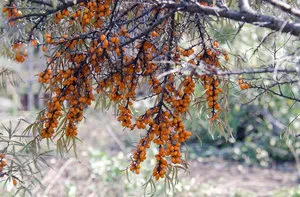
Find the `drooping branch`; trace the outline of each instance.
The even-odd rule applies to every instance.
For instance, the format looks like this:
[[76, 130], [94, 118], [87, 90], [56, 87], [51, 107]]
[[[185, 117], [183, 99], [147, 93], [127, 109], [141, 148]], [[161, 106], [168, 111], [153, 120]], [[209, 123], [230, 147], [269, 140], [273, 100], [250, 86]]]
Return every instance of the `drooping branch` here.
[[253, 88], [259, 89], [277, 96], [287, 99], [298, 102], [300, 102], [300, 99], [296, 97], [292, 97], [288, 95], [286, 95], [281, 92], [277, 92], [268, 87], [258, 86], [254, 85], [256, 86], [253, 86]]
[[295, 36], [300, 36], [300, 23], [288, 22], [290, 21], [280, 19], [276, 17], [262, 14], [235, 10], [228, 10], [216, 7], [210, 7], [201, 5], [198, 3], [189, 3], [181, 2], [179, 3], [167, 1], [160, 1], [161, 6], [168, 8], [176, 9], [179, 11], [193, 13], [198, 13], [202, 15], [210, 15], [230, 19], [235, 21], [244, 22], [257, 26], [268, 28], [272, 30], [279, 31], [286, 33], [289, 33]]
[[[230, 19], [236, 21], [248, 23], [257, 26], [268, 28], [272, 30], [279, 31], [286, 33], [289, 33], [295, 36], [300, 36], [300, 23], [293, 22], [288, 20], [283, 20], [278, 17], [262, 14], [252, 9], [249, 4], [248, 0], [239, 0], [238, 4], [240, 10], [236, 10], [220, 8], [216, 6], [214, 7], [204, 6], [197, 2], [188, 1], [188, 2], [182, 1], [178, 3], [173, 1], [157, 1], [151, 2], [162, 8], [171, 8], [172, 10], [176, 10], [189, 13], [198, 13], [202, 15], [210, 15]], [[46, 12], [40, 13], [31, 13], [12, 18], [9, 20], [17, 20], [25, 18], [40, 17], [46, 17], [61, 10], [65, 9], [74, 5], [74, 1], [70, 1], [63, 4], [58, 5], [56, 9], [50, 8]], [[300, 10], [292, 7], [290, 5], [280, 1], [274, 0], [263, 0], [279, 8], [287, 13], [291, 14], [298, 17], [300, 16]], [[44, 5], [51, 7], [47, 2], [34, 1], [33, 3]], [[76, 0], [78, 1], [76, 3], [85, 2], [88, 0]]]
[[[292, 73], [296, 74], [297, 72], [297, 70], [295, 69], [279, 69], [271, 68], [267, 68], [265, 69], [256, 69], [250, 70], [232, 71], [217, 71], [214, 73], [212, 74], [215, 74], [219, 76], [228, 76], [232, 75], [255, 74], [272, 73], [284, 73], [289, 74], [287, 73]], [[205, 73], [206, 75], [208, 74], [206, 73]]]

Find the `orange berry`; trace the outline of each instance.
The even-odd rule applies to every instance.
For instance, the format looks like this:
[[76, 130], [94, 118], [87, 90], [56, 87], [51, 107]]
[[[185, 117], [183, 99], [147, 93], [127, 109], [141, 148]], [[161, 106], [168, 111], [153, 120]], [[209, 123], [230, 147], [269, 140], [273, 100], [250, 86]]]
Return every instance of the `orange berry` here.
[[8, 10], [7, 6], [6, 8], [5, 6], [2, 10], [3, 13], [6, 13]]
[[3, 159], [1, 162], [1, 166], [6, 166], [6, 163]]
[[215, 47], [219, 47], [219, 44], [215, 41], [214, 40], [213, 44]]
[[100, 38], [102, 42], [103, 41], [107, 38], [106, 37], [103, 33]]
[[57, 59], [58, 58], [62, 55], [58, 52], [56, 54]]
[[103, 48], [108, 49], [109, 42], [107, 41], [109, 40], [104, 40], [103, 44]]
[[16, 186], [17, 184], [17, 180], [15, 179], [13, 179], [13, 185]]
[[238, 81], [238, 83], [240, 86], [243, 82], [244, 81], [240, 78]]
[[45, 45], [42, 46], [42, 50], [44, 53], [47, 49]]
[[155, 31], [154, 31], [151, 33], [152, 37], [158, 37], [159, 36], [157, 32]]
[[37, 40], [34, 39], [30, 41], [31, 45], [32, 46], [36, 46], [37, 44]]
[[230, 60], [229, 59], [229, 56], [227, 54], [224, 56], [226, 61]]

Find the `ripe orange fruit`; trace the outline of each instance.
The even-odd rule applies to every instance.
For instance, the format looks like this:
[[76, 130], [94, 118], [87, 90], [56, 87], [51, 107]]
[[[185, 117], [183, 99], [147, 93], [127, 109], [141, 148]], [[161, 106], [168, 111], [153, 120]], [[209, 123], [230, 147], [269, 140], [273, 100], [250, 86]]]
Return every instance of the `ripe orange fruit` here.
[[17, 184], [17, 180], [15, 179], [13, 179], [13, 185], [16, 186]]
[[152, 37], [158, 37], [159, 36], [157, 32], [155, 31], [154, 31], [151, 33]]
[[47, 48], [46, 47], [44, 44], [42, 47], [42, 51], [45, 52]]
[[56, 54], [57, 59], [58, 58], [62, 55], [58, 52]]

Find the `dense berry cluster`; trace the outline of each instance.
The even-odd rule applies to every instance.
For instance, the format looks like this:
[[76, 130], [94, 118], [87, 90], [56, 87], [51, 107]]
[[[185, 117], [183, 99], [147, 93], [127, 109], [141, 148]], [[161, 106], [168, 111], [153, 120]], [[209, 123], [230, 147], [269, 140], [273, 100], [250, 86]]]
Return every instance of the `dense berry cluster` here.
[[74, 138], [77, 134], [77, 129], [76, 124], [83, 119], [83, 111], [86, 106], [91, 104], [91, 103], [95, 98], [92, 89], [91, 81], [88, 77], [90, 74], [90, 66], [86, 64], [84, 65], [80, 65], [80, 69], [74, 70], [76, 69], [58, 70], [52, 71], [49, 69], [47, 69], [39, 75], [39, 81], [43, 83], [49, 84], [52, 89], [53, 96], [52, 96], [51, 100], [47, 102], [47, 109], [45, 114], [42, 118], [44, 125], [41, 135], [44, 138], [50, 138], [54, 135], [54, 130], [58, 125], [58, 118], [62, 116], [62, 105], [65, 100], [68, 104], [68, 110], [66, 114], [66, 117], [68, 121], [65, 131], [66, 135]]
[[[221, 111], [221, 107], [219, 101], [218, 103], [218, 98], [219, 94], [223, 92], [222, 88], [219, 87], [219, 81], [220, 81], [217, 75], [211, 74], [207, 74], [209, 75], [201, 75], [200, 78], [203, 84], [205, 91], [206, 100], [208, 109], [211, 109], [211, 118], [210, 116], [211, 121], [213, 121], [219, 118], [219, 112]], [[213, 45], [216, 48], [209, 49], [205, 49], [203, 53], [199, 54], [198, 54], [197, 58], [201, 61], [204, 61], [206, 64], [205, 68], [208, 73], [214, 73], [215, 70], [220, 67], [219, 57], [221, 53], [218, 49], [220, 45], [216, 42], [214, 42]], [[223, 52], [224, 57], [227, 62], [228, 57], [227, 53]]]
[[170, 162], [175, 164], [177, 163], [181, 163], [181, 159], [180, 144], [185, 141], [191, 136], [191, 132], [185, 130], [184, 125], [180, 117], [174, 113], [170, 113], [169, 111], [165, 111], [160, 108], [154, 108], [146, 111], [146, 113], [138, 118], [136, 124], [140, 128], [144, 128], [148, 125], [148, 131], [146, 136], [140, 140], [136, 150], [133, 155], [132, 162], [130, 168], [130, 170], [134, 171], [139, 174], [140, 164], [146, 159], [146, 149], [150, 147], [151, 141], [159, 147], [159, 152], [155, 157], [157, 161], [157, 164], [153, 171], [153, 175], [156, 179], [163, 178], [166, 172], [166, 168]]
[[[138, 174], [140, 173], [141, 163], [147, 158], [147, 150], [152, 144], [157, 147], [156, 164], [153, 170], [153, 175], [156, 180], [165, 177], [169, 164], [183, 164], [181, 146], [192, 134], [185, 129], [182, 116], [187, 113], [194, 96], [196, 84], [203, 84], [207, 106], [211, 113], [211, 121], [217, 120], [221, 109], [218, 99], [219, 94], [222, 93], [218, 76], [213, 74], [216, 69], [222, 69], [219, 60], [221, 53], [227, 61], [229, 55], [220, 51], [218, 43], [209, 39], [209, 48], [203, 36], [197, 47], [183, 48], [180, 43], [185, 31], [177, 27], [175, 19], [162, 20], [161, 24], [139, 36], [140, 29], [147, 29], [149, 26], [143, 26], [145, 17], [154, 21], [147, 25], [157, 22], [159, 17], [163, 18], [166, 14], [167, 9], [160, 9], [154, 8], [148, 12], [144, 13], [144, 9], [149, 9], [146, 5], [139, 5], [133, 8], [133, 13], [140, 15], [137, 27], [133, 21], [124, 22], [124, 16], [129, 14], [125, 11], [119, 19], [113, 22], [114, 18], [111, 13], [122, 13], [122, 9], [116, 10], [116, 2], [109, 0], [91, 0], [58, 10], [52, 15], [55, 22], [49, 28], [58, 27], [59, 31], [52, 31], [48, 28], [42, 41], [31, 35], [30, 39], [31, 45], [35, 47], [40, 45], [48, 58], [47, 68], [39, 74], [38, 81], [48, 87], [50, 91], [50, 97], [40, 121], [43, 125], [40, 137], [53, 139], [58, 131], [60, 121], [64, 121], [62, 125], [63, 131], [60, 137], [75, 138], [78, 132], [77, 127], [84, 115], [84, 109], [91, 104], [97, 93], [102, 99], [111, 101], [118, 107], [117, 118], [123, 126], [132, 130], [139, 129], [146, 131], [136, 147], [131, 158], [130, 170]], [[136, 117], [132, 114], [133, 104], [137, 98], [136, 89], [146, 84], [149, 93], [148, 98], [156, 97], [156, 101], [151, 108], [147, 109]], [[26, 54], [22, 49], [22, 45], [16, 44], [16, 61], [23, 62]], [[185, 73], [181, 71], [174, 72], [175, 65], [181, 65], [185, 63], [192, 68], [191, 72]], [[204, 64], [205, 74], [198, 75], [196, 69], [200, 64]], [[167, 31], [169, 36], [164, 36]]]
[[71, 25], [75, 23], [75, 22], [79, 22], [83, 29], [83, 31], [86, 31], [86, 27], [90, 25], [92, 21], [95, 28], [101, 28], [102, 26], [103, 21], [103, 17], [108, 16], [111, 14], [111, 0], [107, 0], [103, 1], [101, 0], [97, 0], [95, 1], [90, 1], [85, 3], [83, 2], [78, 4], [79, 8], [74, 12], [70, 13], [68, 9], [65, 9], [57, 13], [55, 19], [56, 23], [64, 22], [68, 22]]
[[211, 77], [207, 76], [203, 76], [201, 79], [204, 83], [204, 87], [206, 90], [205, 92], [207, 104], [208, 108], [210, 108], [212, 113], [211, 119], [212, 121], [216, 119], [218, 119], [218, 112], [221, 108], [219, 103], [218, 102], [218, 94], [222, 92], [222, 88], [218, 88], [219, 82], [216, 76]]

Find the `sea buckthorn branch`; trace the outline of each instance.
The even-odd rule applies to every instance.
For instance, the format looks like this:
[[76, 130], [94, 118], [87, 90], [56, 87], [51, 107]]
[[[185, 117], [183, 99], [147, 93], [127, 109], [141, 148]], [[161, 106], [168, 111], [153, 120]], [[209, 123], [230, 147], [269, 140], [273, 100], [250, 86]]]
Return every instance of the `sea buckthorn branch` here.
[[229, 19], [237, 21], [244, 22], [254, 25], [271, 29], [276, 31], [280, 31], [286, 33], [290, 33], [295, 36], [300, 36], [300, 28], [299, 23], [295, 22], [291, 20], [287, 21], [282, 20], [274, 16], [267, 15], [261, 14], [257, 12], [253, 13], [254, 12], [248, 12], [245, 10], [237, 10], [225, 9], [217, 7], [212, 7], [206, 6], [196, 2], [190, 1], [186, 2], [181, 0], [180, 3], [176, 2], [168, 1], [157, 1], [157, 4], [162, 6], [166, 8], [170, 8], [179, 10], [185, 12], [194, 13], [198, 13], [204, 15], [210, 15]]
[[251, 85], [247, 82], [244, 81], [242, 77], [243, 76], [240, 76], [238, 82], [239, 85], [241, 90], [243, 90], [251, 88]]
[[267, 68], [263, 69], [254, 69], [248, 70], [250, 69], [240, 70], [228, 70], [224, 71], [219, 69], [216, 69], [212, 72], [206, 72], [202, 70], [200, 70], [200, 68], [198, 73], [201, 75], [211, 75], [226, 76], [243, 75], [261, 74], [269, 73], [271, 74], [276, 72], [277, 73], [295, 74], [297, 73], [297, 70], [295, 69], [287, 69], [289, 68], [281, 69], [270, 68]]
[[[167, 152], [166, 153], [166, 149], [168, 150], [172, 147], [172, 143], [171, 139], [172, 131], [170, 128], [164, 128], [163, 129], [164, 123], [162, 125], [162, 132], [161, 130], [159, 139], [161, 142], [169, 140], [169, 143], [168, 141], [166, 146], [161, 144], [160, 145], [158, 140], [153, 142], [159, 144], [159, 150], [159, 152], [155, 157], [157, 161], [156, 167], [154, 169], [152, 174], [155, 178], [157, 181], [159, 178], [163, 178], [167, 171], [166, 168], [168, 166], [168, 162], [165, 158], [166, 156], [170, 156], [170, 161], [175, 164], [180, 162], [180, 153], [178, 154], [179, 158], [176, 158], [177, 153], [177, 151], [175, 156], [175, 153], [171, 151]], [[169, 116], [171, 110], [163, 103], [166, 98], [167, 100], [169, 95], [165, 96], [165, 93], [170, 93], [167, 89], [167, 82], [173, 81], [172, 80], [172, 74], [170, 75], [166, 75], [164, 78], [163, 83], [164, 83], [162, 91], [161, 98], [159, 103], [160, 107], [160, 110], [164, 107], [168, 110], [163, 112], [166, 118], [171, 118], [170, 114]], [[167, 61], [171, 61], [171, 52], [174, 36], [175, 29], [174, 14], [173, 15], [171, 19], [169, 31], [169, 46], [168, 51], [166, 55]], [[170, 125], [171, 126], [169, 121], [167, 120], [161, 120], [160, 122], [165, 122], [166, 125]], [[166, 71], [167, 73], [170, 69], [170, 65], [171, 64], [167, 63]], [[169, 90], [173, 88], [169, 85]], [[172, 118], [174, 116], [171, 111]], [[153, 36], [157, 36], [156, 35], [152, 33]]]
[[[252, 89], [265, 90], [265, 91], [280, 97], [299, 102], [299, 98], [286, 95], [284, 93], [280, 92], [279, 93], [273, 90], [270, 89], [274, 87], [274, 86], [283, 85], [290, 85], [298, 82], [298, 80], [293, 80], [293, 76], [297, 78], [297, 70], [295, 69], [287, 69], [289, 68], [283, 69], [267, 68], [263, 69], [241, 70], [234, 71], [234, 70], [230, 71], [230, 70], [225, 71], [218, 69], [213, 70], [212, 72], [208, 72], [202, 69], [197, 69], [197, 74], [202, 77], [205, 76], [213, 76], [213, 75], [217, 76], [222, 77], [226, 76], [229, 77], [237, 75], [239, 76], [244, 75], [248, 75], [252, 77], [244, 78], [248, 81], [259, 80], [261, 81], [264, 78], [260, 77], [256, 77], [258, 78], [253, 77], [253, 75], [258, 74], [274, 74], [275, 71], [278, 74], [282, 74], [282, 76], [288, 74], [290, 74], [291, 79], [283, 79], [273, 83], [272, 84], [267, 86], [267, 87], [258, 83], [253, 84], [255, 83], [250, 84], [246, 83], [239, 79], [237, 80], [238, 84], [242, 90], [248, 89], [250, 88]], [[274, 81], [274, 79], [272, 78], [266, 78], [263, 80]], [[263, 94], [258, 94], [261, 95]]]
[[0, 181], [6, 183], [11, 184], [16, 187], [15, 190], [16, 193], [22, 192], [26, 193], [36, 185], [37, 181], [40, 177], [40, 169], [45, 167], [45, 157], [49, 156], [48, 152], [39, 152], [38, 147], [33, 147], [31, 143], [36, 139], [31, 135], [33, 134], [24, 133], [21, 135], [19, 134], [20, 130], [19, 129], [25, 125], [22, 126], [23, 120], [18, 120], [15, 124], [11, 122], [9, 124], [3, 123], [1, 129], [0, 136], [1, 140], [0, 159]]
[[[164, 157], [165, 156], [162, 144], [163, 140], [167, 140], [168, 136], [169, 128], [166, 135], [163, 135], [166, 137], [161, 137], [162, 132], [156, 133], [154, 129], [158, 128], [157, 124], [152, 125], [148, 124], [152, 121], [148, 119], [150, 115], [152, 120], [154, 113], [158, 113], [154, 119], [154, 122], [157, 123], [161, 122], [166, 121], [162, 116], [162, 112], [163, 102], [165, 89], [165, 85], [161, 86], [162, 84], [154, 77], [156, 76], [151, 76], [150, 80], [150, 84], [157, 84], [158, 87], [161, 87], [160, 89], [153, 89], [154, 92], [157, 93], [161, 92], [162, 95], [158, 104], [153, 109], [153, 114], [151, 111], [152, 109], [147, 110], [146, 114], [139, 117], [136, 122], [137, 127], [142, 129], [146, 127], [145, 123], [150, 125], [150, 129], [147, 131], [147, 136], [140, 141], [140, 145], [138, 145], [137, 150], [134, 154], [133, 161], [130, 167], [130, 170], [134, 171], [138, 174], [140, 169], [140, 164], [144, 159], [146, 154], [145, 149], [149, 147], [149, 139], [152, 140], [153, 138], [153, 131], [158, 137], [152, 142], [159, 144], [159, 154], [156, 154], [157, 164], [153, 172], [153, 176], [155, 176], [157, 180], [161, 177], [163, 177], [166, 172], [165, 167], [168, 164]], [[165, 76], [164, 81], [163, 79], [163, 84], [165, 84], [166, 80], [168, 76]], [[171, 35], [169, 43], [171, 43], [173, 38]], [[167, 110], [165, 113], [168, 114]], [[170, 60], [170, 56], [168, 54], [169, 58]], [[155, 34], [151, 34], [155, 36]]]
[[17, 170], [9, 169], [10, 168], [7, 163], [5, 159], [6, 154], [2, 153], [0, 155], [0, 178], [2, 178], [6, 176], [8, 177], [8, 176], [12, 177], [11, 181], [14, 186], [17, 186], [18, 181], [20, 181], [19, 178], [14, 175], [11, 174]]
[[16, 166], [9, 166], [9, 165], [6, 160], [6, 155], [5, 153], [1, 153], [0, 156], [0, 178], [8, 177], [11, 181], [14, 186], [17, 186], [18, 182], [22, 183], [24, 181], [22, 181], [15, 175], [18, 171], [18, 169], [16, 169]]
[[[200, 23], [200, 16], [196, 13], [196, 24], [201, 38], [202, 44], [202, 50], [196, 57], [198, 60], [197, 66], [200, 62], [204, 62], [204, 70], [211, 74], [207, 75], [201, 75], [200, 78], [202, 82], [203, 80], [203, 84], [205, 91], [206, 99], [208, 108], [211, 109], [211, 116], [210, 118], [211, 122], [219, 118], [219, 114], [221, 110], [221, 107], [218, 101], [218, 95], [223, 92], [222, 88], [218, 88], [220, 80], [218, 76], [213, 74], [217, 68], [224, 70], [219, 61], [220, 54], [222, 54], [219, 48], [219, 44], [216, 41], [212, 42], [212, 40], [209, 36], [205, 30], [204, 26]], [[223, 52], [224, 57], [227, 62], [228, 59], [228, 55]], [[205, 37], [208, 37], [208, 43], [205, 42]], [[196, 67], [194, 67], [192, 72], [196, 72]], [[198, 73], [197, 74], [199, 77]]]
[[[165, 153], [162, 146], [161, 145], [159, 139], [158, 140], [154, 142], [158, 142], [160, 144], [159, 149], [160, 150], [158, 155], [156, 155], [156, 157], [158, 161], [157, 167], [154, 169], [153, 174], [157, 180], [158, 179], [161, 177], [163, 177], [166, 172], [164, 169], [164, 168], [168, 162], [164, 159]], [[183, 83], [185, 88], [184, 91], [185, 95], [182, 97], [187, 98], [186, 102], [174, 102], [174, 106], [172, 107], [178, 107], [178, 105], [183, 104], [188, 104], [184, 107], [187, 107], [190, 101], [189, 96], [185, 96], [188, 95], [190, 93], [190, 89], [192, 93], [193, 91], [193, 90], [189, 88], [193, 88], [195, 85], [190, 83], [192, 82], [191, 79], [193, 78], [188, 77]], [[174, 113], [178, 114], [179, 113], [185, 113], [187, 108], [181, 108], [184, 110], [179, 110], [175, 109]], [[171, 161], [174, 163], [179, 163], [181, 162], [177, 159], [173, 157], [171, 157]], [[193, 53], [193, 50], [192, 50], [186, 54], [186, 52], [184, 49], [183, 52], [187, 56]], [[131, 170], [135, 170], [135, 165], [131, 165]], [[178, 154], [180, 158], [181, 154], [176, 152], [173, 156]], [[180, 146], [180, 143], [177, 143], [176, 146]], [[170, 86], [169, 90], [171, 89], [172, 91], [172, 87]], [[180, 136], [184, 136], [184, 134], [180, 134]], [[165, 91], [166, 90], [165, 88], [161, 91]], [[160, 103], [162, 102], [163, 105], [163, 99], [162, 101], [161, 99]], [[162, 106], [165, 106], [167, 108], [165, 104]], [[178, 141], [180, 142], [184, 141], [183, 139], [182, 141]], [[168, 147], [170, 147], [170, 145], [169, 143]], [[175, 144], [173, 143], [172, 143], [171, 144]]]
[[152, 30], [163, 22], [165, 21], [165, 19], [169, 18], [171, 16], [176, 12], [174, 11], [172, 11], [168, 13], [161, 18], [157, 20], [156, 21], [152, 26], [147, 29], [142, 32], [144, 33], [142, 33], [137, 36], [132, 38], [126, 42], [123, 43], [119, 46], [121, 47], [133, 42], [140, 38], [141, 38], [151, 32]]
[[[183, 118], [193, 100], [196, 85], [201, 85], [205, 91], [205, 103], [212, 124], [221, 122], [220, 115], [223, 110], [221, 104], [223, 93], [222, 86], [225, 82], [222, 77], [230, 74], [220, 60], [228, 61], [229, 57], [227, 52], [222, 50], [218, 42], [211, 37], [206, 29], [205, 23], [212, 10], [224, 14], [219, 8], [209, 7], [202, 3], [199, 8], [198, 4], [191, 10], [187, 10], [193, 3], [158, 2], [150, 1], [126, 5], [123, 1], [101, 0], [79, 0], [75, 5], [69, 1], [65, 3], [59, 2], [55, 10], [45, 3], [45, 9], [31, 11], [25, 9], [23, 15], [13, 15], [22, 4], [16, 0], [4, 9], [10, 22], [26, 21], [35, 23], [27, 31], [32, 47], [41, 47], [48, 59], [46, 69], [40, 73], [38, 81], [48, 87], [51, 94], [40, 121], [43, 126], [40, 132], [40, 137], [55, 140], [57, 136], [66, 139], [75, 139], [78, 132], [77, 125], [83, 118], [85, 108], [90, 106], [96, 95], [100, 94], [101, 98], [110, 100], [117, 108], [117, 119], [124, 128], [142, 130], [146, 132], [137, 145], [132, 155], [129, 170], [139, 174], [142, 162], [146, 160], [147, 150], [151, 144], [157, 147], [156, 162], [152, 175], [156, 180], [165, 177], [169, 166], [183, 164], [181, 146], [192, 134], [184, 128]], [[144, 99], [156, 96], [157, 102], [136, 117], [132, 114], [133, 104], [138, 99]], [[16, 60], [20, 62], [24, 61], [27, 54], [23, 48], [28, 40], [24, 39], [24, 43], [15, 42]], [[149, 95], [142, 98], [137, 98], [136, 90], [144, 81], [148, 82]], [[190, 31], [192, 26], [196, 36], [189, 42], [183, 43], [182, 36]], [[38, 40], [36, 35], [38, 31], [46, 32], [42, 41]], [[63, 132], [58, 133], [59, 125], [64, 119]], [[177, 14], [183, 14], [185, 23], [176, 18]], [[188, 72], [182, 71], [189, 66], [193, 68]], [[175, 67], [180, 67], [177, 72], [171, 72]], [[35, 1], [30, 5], [39, 5], [39, 1]], [[205, 10], [201, 14], [199, 10]], [[246, 83], [242, 81], [240, 85]]]
[[[261, 67], [267, 67], [263, 69], [239, 70], [235, 70], [237, 71], [231, 70], [226, 70], [216, 67], [212, 70], [208, 71], [202, 68], [198, 68], [196, 67], [192, 64], [187, 64], [190, 68], [191, 69], [183, 68], [181, 69], [184, 70], [192, 70], [197, 69], [196, 73], [200, 76], [206, 76], [204, 75], [213, 76], [215, 75], [220, 77], [225, 76], [230, 77], [236, 75], [241, 75], [243, 74], [253, 76], [255, 74], [270, 74], [279, 75], [283, 76], [289, 74], [288, 76], [290, 76], [290, 84], [294, 83], [292, 79], [293, 77], [297, 77], [297, 71], [296, 69], [286, 68], [275, 68], [270, 65], [264, 65]], [[239, 82], [241, 83], [239, 83], [241, 89], [244, 90], [250, 88], [254, 88], [254, 87], [248, 84]], [[290, 99], [296, 101], [300, 100], [299, 99], [295, 97], [287, 96], [282, 98], [285, 98]], [[263, 86], [256, 84], [255, 87], [262, 86], [262, 88], [267, 88]], [[278, 95], [276, 96], [284, 95], [282, 92], [275, 95]], [[226, 53], [225, 52], [225, 60], [228, 59], [228, 54], [226, 58]], [[212, 45], [214, 45], [218, 46], [218, 44], [214, 42], [213, 43]], [[286, 81], [282, 83], [284, 84], [288, 84], [289, 82]], [[203, 33], [201, 35], [201, 28], [199, 31], [201, 36]], [[275, 92], [273, 91], [269, 91], [269, 93]], [[261, 77], [262, 75], [258, 79], [263, 79]], [[279, 82], [281, 80], [280, 76], [279, 78]], [[251, 80], [255, 78], [251, 77]], [[180, 70], [176, 72], [181, 72]], [[206, 40], [204, 39], [202, 38], [202, 40]]]
[[[69, 1], [69, 2], [62, 4], [61, 2], [57, 2], [59, 3], [56, 8], [55, 10], [52, 5], [50, 6], [47, 5], [38, 1], [28, 1], [29, 5], [31, 4], [43, 6], [46, 6], [52, 9], [40, 9], [41, 12], [40, 12], [25, 14], [10, 18], [9, 20], [11, 21], [15, 21], [21, 19], [29, 19], [33, 17], [46, 17], [52, 15], [52, 14], [62, 10], [66, 9], [75, 5], [73, 1]], [[6, 8], [11, 9], [11, 7], [16, 7], [15, 3], [13, 3], [18, 1], [12, 1], [8, 4], [7, 4]], [[77, 0], [77, 4], [84, 3], [82, 2], [86, 2], [89, 0]]]
[[[174, 90], [171, 85], [167, 86], [167, 82], [173, 82], [173, 74], [168, 75], [163, 78], [164, 85], [160, 91], [162, 95], [158, 104], [156, 111], [158, 111], [157, 115], [154, 120], [155, 120], [155, 124], [153, 126], [153, 131], [157, 137], [152, 141], [159, 145], [159, 152], [156, 156], [157, 164], [153, 171], [153, 175], [156, 179], [163, 178], [166, 172], [166, 168], [169, 164], [168, 160], [166, 160], [166, 156], [170, 156], [170, 161], [175, 164], [177, 163], [181, 163], [180, 159], [181, 155], [179, 147], [180, 147], [180, 143], [184, 142], [190, 134], [190, 132], [184, 131], [183, 125], [178, 115], [185, 112], [185, 110], [179, 110], [175, 109], [173, 113], [164, 102], [165, 98], [170, 104], [172, 99], [168, 98], [165, 93], [169, 93]], [[184, 85], [185, 89], [184, 90], [185, 95], [183, 97], [188, 99], [189, 89], [195, 86], [190, 85], [191, 77], [185, 78]], [[131, 170], [135, 170], [141, 167], [136, 167], [135, 163], [133, 163], [130, 168]], [[173, 36], [171, 36], [169, 42], [172, 44]], [[162, 107], [166, 107], [167, 111], [162, 111]], [[135, 154], [136, 158], [134, 159], [138, 159], [138, 154]], [[167, 127], [174, 127], [174, 130]], [[174, 28], [174, 24], [171, 24], [172, 28]], [[166, 67], [171, 67], [168, 63]], [[183, 102], [178, 102], [178, 104], [183, 104]], [[165, 148], [169, 148], [166, 153]], [[169, 61], [171, 56], [170, 56], [168, 52]], [[164, 143], [169, 140], [166, 145]], [[172, 108], [176, 107], [177, 103]], [[151, 112], [147, 111], [148, 115]], [[170, 33], [173, 35], [173, 31]], [[173, 99], [173, 100], [175, 104], [175, 99]], [[174, 120], [172, 122], [172, 116]]]
[[[277, 96], [287, 99], [292, 100], [298, 102], [300, 102], [300, 99], [297, 97], [292, 97], [288, 95], [286, 95], [279, 91], [279, 92], [272, 90], [272, 88], [270, 88], [274, 85], [272, 85], [269, 87], [260, 86], [256, 85], [251, 85], [251, 88], [254, 88], [259, 89], [264, 91], [262, 92], [268, 92]], [[287, 84], [291, 84], [290, 82]]]
[[48, 2], [41, 0], [31, 0], [31, 3], [34, 3], [40, 5], [45, 5], [51, 8], [53, 8], [53, 5], [49, 2]]

